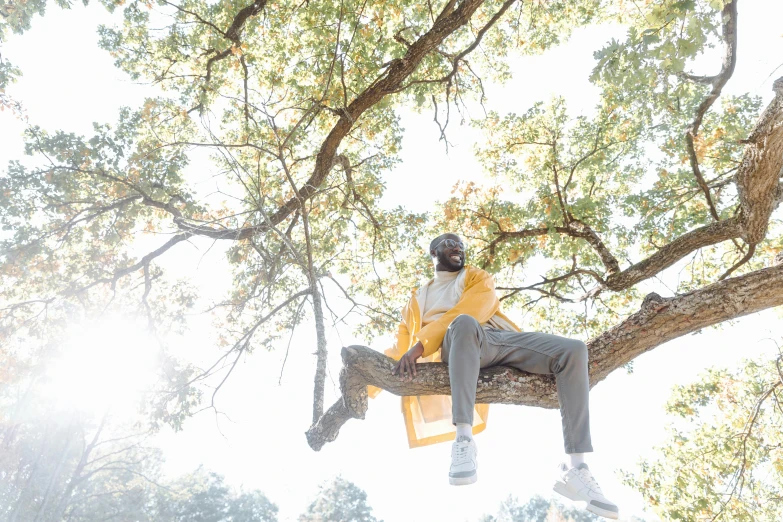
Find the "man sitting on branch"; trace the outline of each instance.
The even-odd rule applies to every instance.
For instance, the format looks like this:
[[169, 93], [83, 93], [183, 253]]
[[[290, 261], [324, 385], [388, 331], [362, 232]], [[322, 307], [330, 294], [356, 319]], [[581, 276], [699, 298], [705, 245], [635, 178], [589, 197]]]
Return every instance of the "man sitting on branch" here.
[[[479, 369], [494, 366], [506, 366], [530, 373], [554, 375], [560, 407], [565, 449], [569, 462], [560, 464], [560, 476], [553, 489], [571, 500], [585, 501], [587, 510], [607, 518], [618, 519], [618, 507], [605, 497], [585, 462], [585, 453], [592, 452], [588, 405], [589, 386], [587, 346], [581, 341], [545, 333], [523, 332], [501, 312], [492, 275], [481, 269], [465, 265], [465, 248], [459, 236], [448, 233], [435, 238], [429, 246], [435, 269], [435, 277], [417, 290], [403, 309], [395, 348], [387, 353], [398, 360], [391, 372], [403, 379], [416, 378], [416, 360], [434, 361], [441, 360], [448, 365], [452, 398], [437, 396], [403, 397], [403, 407], [410, 446], [414, 447], [453, 439], [449, 480], [452, 485], [472, 484], [477, 481], [477, 449], [473, 436], [485, 427], [488, 405], [475, 405]], [[451, 405], [450, 423], [446, 412], [449, 401]]]

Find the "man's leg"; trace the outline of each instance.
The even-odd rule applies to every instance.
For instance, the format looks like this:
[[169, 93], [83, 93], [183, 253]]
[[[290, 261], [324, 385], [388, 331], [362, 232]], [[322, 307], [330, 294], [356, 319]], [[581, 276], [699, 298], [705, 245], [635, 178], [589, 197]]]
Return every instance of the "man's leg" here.
[[476, 319], [468, 315], [460, 315], [453, 320], [449, 326], [443, 341], [441, 356], [442, 360], [448, 364], [452, 395], [452, 420], [454, 424], [468, 424], [472, 426], [476, 393], [476, 386], [481, 365], [481, 358], [485, 344], [485, 333]]
[[477, 380], [482, 361], [482, 355], [486, 355], [485, 333], [478, 322], [469, 315], [460, 315], [452, 321], [444, 338], [442, 349], [442, 360], [448, 364], [452, 395], [452, 414], [453, 422], [457, 427], [457, 437], [452, 447], [452, 461], [449, 474], [450, 485], [461, 485], [473, 483], [477, 478], [477, 450], [471, 431], [475, 402]]
[[581, 341], [544, 333], [532, 332], [512, 332], [490, 329], [486, 333], [487, 345], [497, 346], [496, 355], [485, 366], [510, 366], [529, 373], [546, 374], [554, 374], [560, 407], [565, 450], [566, 454], [575, 454], [593, 451], [591, 443], [589, 424], [589, 385], [587, 367], [587, 350], [585, 344]]
[[472, 316], [460, 315], [451, 323], [444, 339], [442, 350], [442, 360], [448, 364], [452, 393], [453, 422], [472, 424], [476, 392], [476, 385], [480, 368], [499, 365], [508, 366], [532, 373], [555, 375], [561, 412], [565, 449], [567, 454], [578, 454], [592, 451], [589, 426], [589, 386], [587, 370], [587, 350], [583, 342], [549, 334], [532, 332], [511, 332], [494, 329], [485, 330]]
[[613, 519], [619, 518], [617, 506], [606, 498], [583, 460], [583, 453], [592, 451], [589, 424], [589, 397], [588, 356], [585, 344], [581, 341], [543, 333], [528, 332], [520, 333], [489, 329], [486, 333], [486, 345], [490, 347], [497, 346], [497, 351], [490, 348], [486, 351], [496, 355], [481, 367], [498, 365], [509, 366], [532, 373], [549, 374], [555, 375], [561, 414], [565, 450], [571, 457], [572, 465], [561, 467], [561, 479], [556, 482], [554, 490], [573, 500], [586, 501], [588, 511]]

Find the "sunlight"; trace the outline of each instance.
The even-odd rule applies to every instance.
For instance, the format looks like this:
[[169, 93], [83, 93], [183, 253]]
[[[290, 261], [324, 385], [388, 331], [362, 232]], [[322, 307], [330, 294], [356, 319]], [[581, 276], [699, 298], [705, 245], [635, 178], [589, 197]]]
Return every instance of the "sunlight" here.
[[101, 320], [86, 322], [72, 326], [65, 340], [61, 355], [48, 368], [48, 393], [59, 406], [95, 413], [111, 409], [114, 414], [131, 414], [145, 389], [149, 389], [154, 380], [156, 356], [158, 349], [157, 342], [143, 327], [130, 321], [117, 318], [106, 318]]

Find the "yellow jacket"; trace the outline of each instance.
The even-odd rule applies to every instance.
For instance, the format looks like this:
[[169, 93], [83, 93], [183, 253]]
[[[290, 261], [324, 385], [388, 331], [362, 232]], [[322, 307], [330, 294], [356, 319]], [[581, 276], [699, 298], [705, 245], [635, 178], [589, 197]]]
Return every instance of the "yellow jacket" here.
[[[451, 320], [462, 314], [470, 315], [480, 323], [507, 330], [520, 331], [518, 327], [500, 312], [500, 304], [495, 292], [493, 277], [485, 271], [475, 267], [465, 266], [457, 278], [457, 283], [462, 291], [458, 303], [438, 319], [422, 327], [422, 313], [420, 304], [432, 280], [412, 292], [411, 298], [402, 310], [402, 320], [398, 328], [396, 346], [384, 352], [397, 361], [419, 340], [425, 348], [419, 362], [440, 362], [440, 346]], [[451, 396], [402, 396], [402, 408], [409, 444], [412, 448], [455, 439], [455, 429], [451, 421]], [[474, 413], [473, 433], [479, 433], [485, 428], [488, 416], [489, 405], [477, 404]], [[371, 385], [368, 390], [371, 397], [375, 397], [381, 390]]]

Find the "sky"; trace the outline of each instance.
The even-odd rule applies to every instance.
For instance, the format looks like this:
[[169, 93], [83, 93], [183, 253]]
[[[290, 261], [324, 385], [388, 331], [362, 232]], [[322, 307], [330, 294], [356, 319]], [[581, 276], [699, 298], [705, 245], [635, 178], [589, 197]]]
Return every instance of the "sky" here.
[[[398, 398], [386, 393], [371, 401], [366, 420], [352, 420], [344, 425], [337, 440], [315, 453], [306, 444], [304, 433], [310, 423], [315, 336], [307, 323], [297, 330], [281, 377], [285, 348], [248, 355], [217, 398], [221, 416], [206, 412], [188, 421], [180, 434], [165, 430], [156, 438], [167, 458], [165, 472], [173, 477], [202, 465], [223, 475], [236, 488], [259, 489], [280, 507], [280, 520], [292, 520], [307, 507], [322, 482], [338, 473], [366, 491], [375, 516], [388, 522], [428, 520], [476, 521], [481, 515], [495, 513], [501, 502], [511, 494], [523, 501], [535, 493], [549, 497], [557, 463], [563, 458], [559, 411], [493, 404], [487, 430], [476, 438], [479, 450], [479, 483], [459, 488], [448, 486], [449, 444], [408, 450]], [[634, 360], [632, 374], [620, 368], [591, 391], [591, 424], [595, 451], [587, 460], [608, 497], [620, 505], [622, 518], [638, 515], [654, 521], [654, 514], [644, 512], [640, 496], [620, 483], [619, 470], [633, 470], [639, 457], [650, 456], [666, 438], [664, 406], [673, 385], [692, 382], [699, 373], [712, 366], [736, 366], [742, 359], [776, 354], [782, 325], [780, 311], [765, 311], [724, 326], [676, 339]], [[32, 30], [22, 37], [12, 36], [2, 49], [3, 56], [22, 68], [23, 78], [8, 93], [22, 102], [31, 124], [80, 133], [90, 133], [93, 121], [115, 121], [118, 106], [138, 106], [155, 90], [132, 82], [112, 65], [112, 59], [97, 47], [97, 23], [111, 23], [111, 16], [97, 6], [68, 11], [52, 8], [45, 18], [35, 18]], [[477, 132], [455, 120], [449, 130], [450, 149], [447, 156], [431, 113], [403, 112], [402, 164], [386, 177], [385, 205], [403, 204], [413, 211], [428, 210], [427, 194], [444, 200], [456, 180], [487, 181], [473, 155]], [[577, 30], [569, 42], [538, 57], [515, 58], [513, 65], [514, 79], [503, 85], [488, 84], [489, 108], [522, 112], [536, 101], [563, 94], [573, 115], [590, 112], [599, 94], [586, 80], [593, 66], [592, 52], [611, 37], [622, 38], [622, 27], [602, 26]], [[783, 19], [783, 1], [759, 0], [741, 4], [739, 19], [739, 58], [736, 72], [723, 93], [750, 92], [771, 99], [771, 82], [783, 73], [783, 38], [777, 21]], [[195, 242], [175, 252], [168, 264], [217, 294], [229, 280], [219, 251], [206, 254], [208, 243]], [[7, 112], [0, 114], [0, 165], [22, 156], [21, 132], [25, 125]], [[329, 329], [330, 373], [327, 383], [327, 404], [336, 398], [340, 346], [366, 343], [347, 329]], [[201, 342], [211, 325], [196, 321], [179, 348], [194, 361], [214, 356], [215, 350]], [[100, 334], [83, 330], [73, 330], [74, 345], [100, 344]], [[663, 280], [649, 283], [647, 289], [671, 296]], [[192, 171], [199, 183], [210, 184], [208, 171]], [[720, 67], [716, 61], [693, 73], [710, 74]], [[111, 330], [135, 327], [115, 318]], [[100, 360], [121, 373], [124, 362]], [[391, 343], [391, 335], [373, 346], [381, 350]]]

